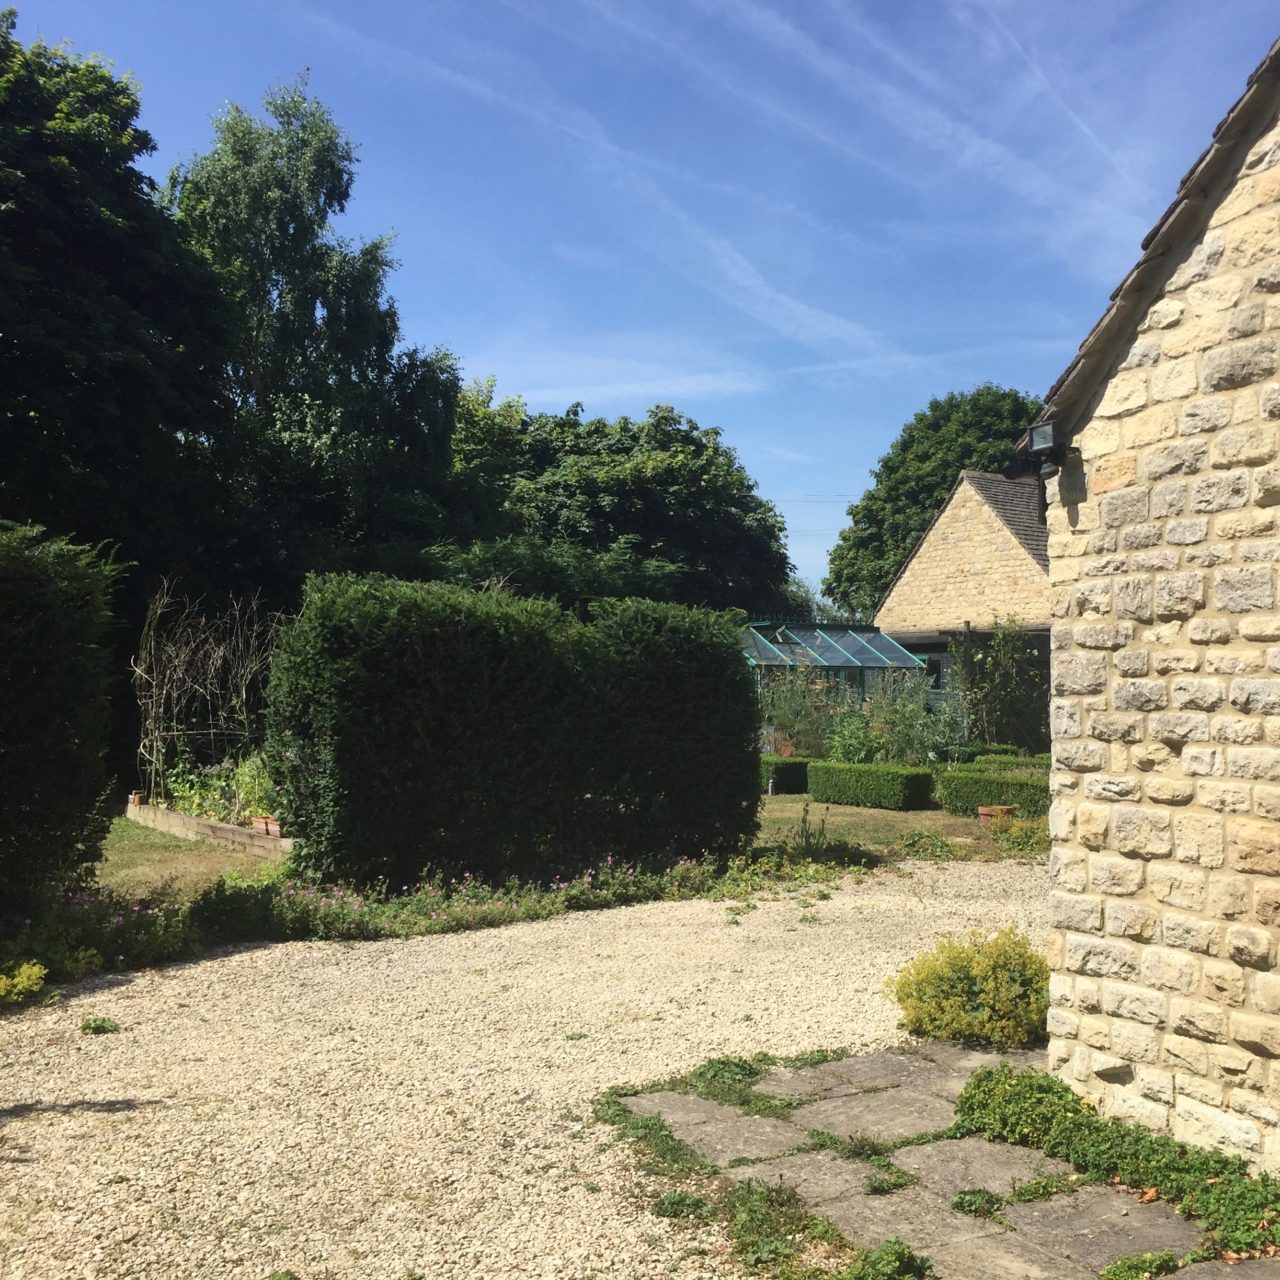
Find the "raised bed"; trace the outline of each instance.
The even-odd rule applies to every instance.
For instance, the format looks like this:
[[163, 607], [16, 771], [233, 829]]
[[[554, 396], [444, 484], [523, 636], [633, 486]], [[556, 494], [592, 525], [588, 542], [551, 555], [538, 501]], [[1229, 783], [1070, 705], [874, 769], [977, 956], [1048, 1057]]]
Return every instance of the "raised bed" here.
[[231, 824], [192, 816], [157, 806], [138, 803], [131, 796], [124, 816], [145, 826], [188, 839], [212, 841], [274, 858], [286, 856], [293, 850], [292, 838], [274, 836]]

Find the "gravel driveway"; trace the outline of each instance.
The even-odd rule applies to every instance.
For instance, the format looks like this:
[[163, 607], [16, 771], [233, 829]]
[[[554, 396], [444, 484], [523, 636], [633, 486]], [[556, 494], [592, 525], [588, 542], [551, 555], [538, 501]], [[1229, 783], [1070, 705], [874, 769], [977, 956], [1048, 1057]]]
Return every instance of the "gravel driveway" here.
[[[721, 1054], [792, 1053], [819, 1046], [878, 1047], [896, 1041], [896, 1010], [880, 992], [902, 963], [945, 931], [1018, 923], [1040, 943], [1046, 926], [1044, 868], [1007, 864], [916, 865], [908, 874], [883, 871], [847, 886], [806, 914], [795, 901], [765, 901], [730, 927], [724, 905], [700, 901], [597, 912], [469, 934], [358, 944], [306, 943], [247, 949], [122, 980], [81, 984], [64, 1004], [0, 1020], [0, 1277], [147, 1277], [153, 1280], [264, 1280], [280, 1268], [303, 1278], [459, 1280], [514, 1277], [703, 1277], [728, 1274], [714, 1231], [677, 1228], [647, 1211], [654, 1192], [607, 1129], [583, 1121], [598, 1091], [621, 1081], [643, 1082]], [[89, 1014], [116, 1018], [120, 1034], [82, 1037], [77, 1026]]]

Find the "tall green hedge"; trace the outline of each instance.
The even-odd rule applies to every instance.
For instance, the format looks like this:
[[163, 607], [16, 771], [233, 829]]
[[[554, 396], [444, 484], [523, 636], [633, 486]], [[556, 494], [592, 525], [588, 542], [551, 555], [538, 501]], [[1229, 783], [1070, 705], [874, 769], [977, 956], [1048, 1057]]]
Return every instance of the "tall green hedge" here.
[[0, 743], [0, 911], [25, 908], [45, 889], [66, 886], [99, 860], [109, 821], [106, 805], [108, 778], [103, 758], [109, 715], [109, 635], [111, 597], [120, 569], [90, 548], [45, 535], [41, 528], [0, 522]]
[[973, 816], [980, 805], [1012, 805], [1020, 818], [1042, 817], [1048, 813], [1049, 803], [1048, 779], [1046, 773], [983, 772], [970, 767], [944, 769], [938, 773], [935, 783], [935, 796], [939, 805], [948, 813]]
[[897, 810], [913, 810], [929, 808], [934, 778], [928, 769], [890, 764], [847, 764], [825, 761], [812, 761], [808, 767], [810, 795], [815, 802], [846, 804]]
[[786, 757], [768, 753], [760, 755], [760, 794], [768, 794], [772, 782], [773, 793], [778, 795], [805, 794], [808, 789], [807, 767], [811, 760], [806, 757]]
[[546, 602], [434, 584], [334, 575], [309, 578], [301, 614], [278, 638], [268, 696], [268, 761], [300, 864], [320, 875], [366, 882], [384, 878], [394, 887], [414, 881], [426, 869], [496, 878], [566, 869], [606, 856], [663, 859], [712, 853], [724, 859], [756, 829], [755, 692], [730, 617], [642, 601], [604, 601], [588, 625]]

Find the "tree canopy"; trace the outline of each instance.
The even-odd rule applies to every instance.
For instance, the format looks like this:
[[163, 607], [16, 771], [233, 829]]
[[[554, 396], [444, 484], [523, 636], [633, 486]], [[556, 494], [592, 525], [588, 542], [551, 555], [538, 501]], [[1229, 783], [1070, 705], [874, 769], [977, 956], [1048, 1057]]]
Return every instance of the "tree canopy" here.
[[869, 618], [934, 517], [939, 513], [961, 470], [1002, 471], [1014, 461], [1014, 445], [1039, 412], [1041, 401], [1014, 389], [986, 383], [969, 392], [956, 392], [931, 400], [926, 409], [913, 415], [872, 473], [874, 484], [846, 511], [851, 523], [841, 532], [829, 559], [829, 573], [823, 583], [823, 593], [854, 614]]
[[452, 563], [455, 571], [505, 579], [516, 589], [565, 597], [634, 594], [714, 607], [771, 608], [786, 589], [790, 567], [783, 543], [783, 523], [775, 508], [755, 492], [755, 485], [716, 428], [704, 428], [669, 406], [654, 406], [643, 419], [584, 419], [580, 404], [561, 415], [528, 415], [519, 401], [492, 402], [492, 383], [474, 385], [466, 394], [455, 441], [459, 479], [479, 520], [476, 546]]
[[0, 514], [19, 522], [36, 522], [86, 543], [111, 542], [145, 570], [203, 576], [219, 537], [217, 515], [227, 499], [225, 480], [233, 462], [231, 422], [221, 376], [221, 354], [230, 319], [215, 277], [154, 200], [154, 184], [137, 166], [156, 144], [137, 124], [140, 107], [136, 84], [102, 64], [38, 42], [26, 48], [14, 37], [15, 13], [0, 12], [0, 386]]
[[339, 235], [333, 223], [346, 209], [355, 179], [356, 149], [325, 106], [307, 95], [305, 79], [267, 93], [263, 120], [233, 104], [215, 120], [212, 150], [173, 170], [163, 196], [176, 224], [220, 279], [235, 318], [224, 367], [248, 451], [246, 484], [262, 511], [273, 511], [280, 533], [274, 540], [287, 574], [346, 565], [377, 568], [440, 536], [459, 374], [451, 354], [402, 346], [398, 311], [386, 288], [394, 266], [388, 236], [357, 244]]

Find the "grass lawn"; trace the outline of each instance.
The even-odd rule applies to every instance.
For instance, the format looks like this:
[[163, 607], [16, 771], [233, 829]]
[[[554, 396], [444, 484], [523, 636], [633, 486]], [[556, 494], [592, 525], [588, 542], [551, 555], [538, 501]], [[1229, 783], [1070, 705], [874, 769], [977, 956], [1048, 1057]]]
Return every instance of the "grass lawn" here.
[[846, 805], [814, 803], [805, 794], [762, 797], [759, 844], [771, 844], [786, 838], [800, 823], [805, 805], [809, 804], [809, 822], [813, 828], [824, 822], [826, 839], [833, 842], [842, 842], [886, 856], [904, 856], [902, 838], [920, 833], [936, 833], [953, 842], [953, 855], [965, 859], [979, 859], [1004, 856], [975, 818], [952, 815], [938, 809], [905, 812]]
[[189, 840], [144, 826], [122, 816], [114, 820], [104, 847], [104, 858], [98, 869], [100, 883], [130, 894], [144, 894], [170, 880], [183, 897], [192, 896], [229, 870], [252, 871], [271, 859], [214, 842]]

